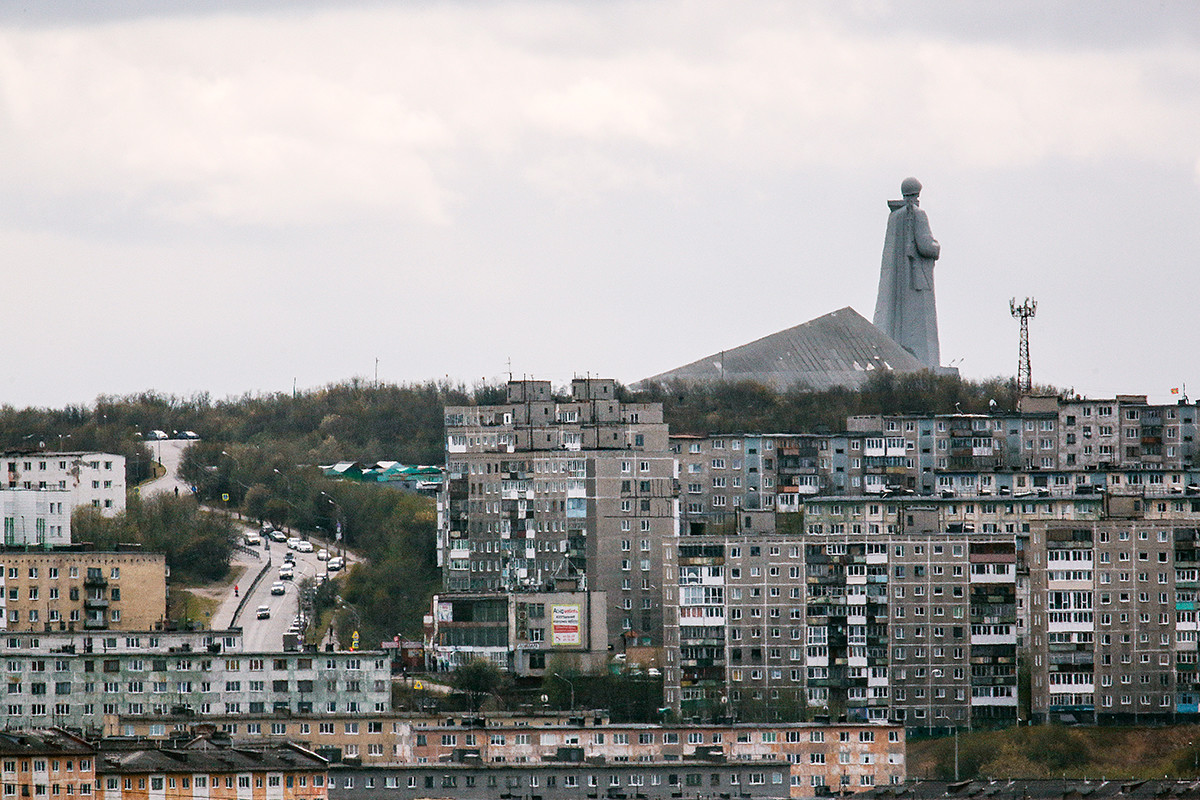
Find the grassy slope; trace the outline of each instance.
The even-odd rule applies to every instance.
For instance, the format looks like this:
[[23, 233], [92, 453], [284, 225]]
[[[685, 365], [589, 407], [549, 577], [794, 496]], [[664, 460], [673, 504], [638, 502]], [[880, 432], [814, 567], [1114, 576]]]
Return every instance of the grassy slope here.
[[[1200, 725], [1180, 725], [1160, 728], [1067, 728], [1049, 726], [959, 734], [959, 762], [961, 778], [983, 777], [1002, 778], [1162, 778], [1195, 778], [1200, 772], [1196, 767], [1200, 749]], [[954, 778], [954, 743], [952, 737], [932, 740], [913, 740], [907, 747], [908, 778], [949, 779]]]

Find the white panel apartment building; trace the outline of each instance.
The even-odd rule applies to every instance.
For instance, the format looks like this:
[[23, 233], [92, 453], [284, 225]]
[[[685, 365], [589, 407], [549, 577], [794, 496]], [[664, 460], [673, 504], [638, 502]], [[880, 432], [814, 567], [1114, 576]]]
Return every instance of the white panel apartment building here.
[[106, 453], [78, 452], [60, 452], [8, 453], [0, 454], [0, 464], [3, 468], [3, 478], [0, 488], [11, 490], [56, 490], [69, 492], [68, 516], [74, 508], [91, 505], [106, 515], [113, 515], [125, 509], [126, 497], [126, 460], [124, 456]]
[[3, 521], [3, 546], [8, 547], [31, 547], [50, 548], [71, 544], [70, 518], [71, 514], [71, 495], [65, 490], [57, 489], [41, 491], [37, 490], [12, 489], [0, 491], [0, 517]]

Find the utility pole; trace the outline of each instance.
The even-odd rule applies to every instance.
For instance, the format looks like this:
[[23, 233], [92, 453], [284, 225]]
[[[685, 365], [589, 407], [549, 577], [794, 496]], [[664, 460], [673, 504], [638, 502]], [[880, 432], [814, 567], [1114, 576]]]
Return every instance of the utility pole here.
[[954, 726], [954, 771], [955, 781], [959, 782], [959, 754], [958, 731], [958, 727]]
[[1029, 344], [1028, 321], [1035, 316], [1037, 305], [1036, 300], [1026, 297], [1022, 305], [1017, 305], [1015, 298], [1010, 299], [1010, 310], [1012, 317], [1019, 319], [1021, 326], [1020, 332], [1019, 361], [1017, 380], [1017, 390], [1022, 396], [1032, 393], [1032, 382]]

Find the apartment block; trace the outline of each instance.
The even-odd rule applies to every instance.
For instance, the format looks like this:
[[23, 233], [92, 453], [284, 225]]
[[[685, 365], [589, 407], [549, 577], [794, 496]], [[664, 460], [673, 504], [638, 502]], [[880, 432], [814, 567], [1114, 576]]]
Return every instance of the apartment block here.
[[0, 489], [0, 516], [3, 520], [4, 528], [3, 547], [8, 548], [15, 547], [47, 549], [69, 545], [72, 541], [70, 524], [73, 501], [72, 495], [65, 489], [36, 490], [32, 489]]
[[1088, 525], [1049, 523], [1035, 527], [1031, 541], [1032, 625], [1032, 713], [1034, 720], [1118, 724], [1152, 724], [1196, 718], [1200, 682], [1197, 678], [1196, 592], [1200, 527], [1166, 520], [1106, 519]]
[[316, 754], [291, 744], [279, 744], [250, 750], [231, 746], [229, 740], [213, 736], [210, 727], [204, 736], [168, 747], [131, 747], [105, 743], [97, 754], [100, 763], [96, 777], [96, 795], [102, 800], [206, 800], [216, 797], [235, 797], [241, 800], [324, 800], [328, 797], [328, 766], [326, 760]]
[[732, 764], [760, 765], [771, 760], [785, 764], [783, 784], [793, 796], [811, 796], [814, 786], [843, 787], [853, 792], [876, 785], [902, 782], [905, 774], [904, 732], [901, 726], [804, 723], [795, 724], [635, 725], [609, 722], [598, 726], [535, 726], [516, 724], [488, 725], [484, 728], [412, 725], [407, 735], [410, 763], [439, 764], [468, 757], [483, 764], [533, 764], [557, 758], [565, 750], [574, 750], [579, 762], [633, 765], [660, 763], [686, 764], [696, 759], [721, 758]]
[[584, 793], [611, 798], [679, 798], [686, 794], [698, 798], [722, 798], [779, 799], [791, 797], [786, 763], [774, 760], [751, 764], [722, 762], [718, 759], [696, 759], [686, 764], [645, 762], [634, 764], [582, 763], [573, 749], [567, 748], [551, 759], [539, 763], [519, 764], [480, 764], [467, 760], [441, 764], [385, 767], [337, 766], [330, 769], [330, 797], [336, 800], [365, 800], [376, 796], [381, 788], [393, 797], [408, 798], [452, 797], [464, 800], [491, 800], [495, 798], [535, 796], [547, 800], [574, 800]]
[[[783, 784], [795, 797], [812, 796], [816, 787], [840, 787], [848, 791], [903, 782], [906, 774], [904, 727], [899, 725], [834, 723], [663, 725], [614, 723], [602, 712], [581, 712], [535, 715], [496, 714], [427, 716], [416, 714], [287, 716], [278, 714], [221, 719], [218, 730], [246, 747], [259, 747], [290, 739], [315, 752], [372, 767], [391, 765], [429, 765], [441, 768], [457, 762], [509, 767], [557, 761], [567, 751], [575, 763], [620, 765], [665, 764], [683, 765], [698, 759], [720, 759], [753, 767], [775, 760], [785, 765]], [[197, 721], [165, 716], [121, 719], [118, 728], [127, 736], [147, 737], [159, 743], [188, 735]]]
[[79, 550], [0, 550], [0, 631], [33, 633], [69, 630], [100, 631], [110, 629], [148, 630], [162, 624], [166, 617], [167, 571], [164, 555], [138, 551], [124, 552], [91, 552]]
[[79, 736], [57, 728], [36, 730], [7, 730], [0, 733], [0, 777], [7, 796], [27, 798], [38, 797], [91, 796], [96, 785], [96, 771], [95, 748]]
[[861, 722], [902, 722], [915, 729], [1005, 725], [1016, 719], [1016, 657], [1018, 642], [1018, 554], [1016, 534], [947, 532], [935, 520], [919, 526], [875, 510], [878, 528], [831, 523], [831, 513], [854, 515], [848, 508], [832, 509], [803, 536], [747, 530], [708, 536], [682, 536], [678, 543], [680, 712], [686, 720], [773, 714], [828, 713]]
[[11, 633], [0, 638], [0, 655], [5, 669], [7, 693], [3, 707], [10, 727], [33, 728], [53, 723], [89, 730], [111, 727], [119, 717], [173, 714], [181, 718], [218, 715], [236, 719], [240, 714], [346, 712], [368, 715], [386, 712], [390, 706], [390, 669], [382, 652], [243, 653], [240, 629], [228, 631], [158, 631]]
[[91, 505], [106, 515], [113, 515], [125, 509], [126, 499], [126, 458], [120, 455], [85, 451], [55, 452], [34, 451], [30, 452], [8, 452], [0, 454], [0, 465], [3, 465], [5, 479], [0, 485], [7, 489], [40, 490], [64, 490], [69, 493], [68, 517], [74, 508]]
[[578, 579], [580, 588], [608, 594], [608, 635], [616, 648], [633, 645], [662, 647], [672, 625], [665, 617], [661, 572], [664, 544], [677, 536], [678, 510], [674, 459], [669, 450], [660, 404], [627, 404], [616, 399], [616, 382], [607, 379], [575, 379], [569, 400], [555, 401], [548, 381], [510, 381], [506, 405], [482, 407], [450, 407], [445, 410], [449, 483], [439, 502], [439, 554], [447, 592], [543, 589], [559, 578]]

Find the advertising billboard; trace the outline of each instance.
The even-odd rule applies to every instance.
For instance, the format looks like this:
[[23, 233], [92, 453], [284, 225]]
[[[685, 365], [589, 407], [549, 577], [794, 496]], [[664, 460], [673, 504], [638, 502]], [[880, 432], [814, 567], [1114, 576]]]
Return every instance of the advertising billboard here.
[[551, 606], [551, 646], [577, 646], [581, 644], [580, 612], [580, 605], [555, 604]]

